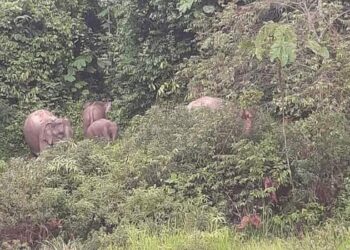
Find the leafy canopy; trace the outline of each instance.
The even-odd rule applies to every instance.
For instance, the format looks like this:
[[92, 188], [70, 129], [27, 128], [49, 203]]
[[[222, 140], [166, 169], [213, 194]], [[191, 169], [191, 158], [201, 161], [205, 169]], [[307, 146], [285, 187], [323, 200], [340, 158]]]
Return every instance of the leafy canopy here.
[[273, 63], [276, 59], [281, 62], [282, 66], [286, 66], [286, 65], [294, 62], [296, 58], [296, 52], [297, 40], [296, 35], [292, 26], [286, 24], [268, 23], [262, 27], [257, 36], [255, 42], [255, 54], [259, 60], [262, 60], [265, 53], [268, 53], [270, 59]]

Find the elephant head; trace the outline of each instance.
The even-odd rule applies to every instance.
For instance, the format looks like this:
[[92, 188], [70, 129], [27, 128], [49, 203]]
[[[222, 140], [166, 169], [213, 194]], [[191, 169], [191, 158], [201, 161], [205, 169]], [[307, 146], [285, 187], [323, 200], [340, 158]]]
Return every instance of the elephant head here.
[[40, 152], [49, 146], [53, 145], [59, 141], [73, 136], [73, 131], [69, 120], [65, 118], [58, 118], [50, 112], [46, 110], [37, 110], [30, 114], [25, 121], [23, 129], [25, 140], [29, 147], [31, 151], [34, 155], [38, 156]]
[[116, 123], [106, 119], [101, 119], [92, 123], [87, 130], [86, 134], [87, 138], [94, 138], [96, 137], [103, 138], [109, 141], [112, 141], [116, 139], [118, 131], [118, 127]]
[[69, 120], [65, 118], [57, 118], [45, 124], [42, 135], [44, 140], [48, 142], [48, 144], [52, 145], [60, 140], [66, 139], [70, 139], [73, 135], [73, 131]]
[[107, 117], [107, 113], [110, 111], [111, 107], [111, 102], [108, 102], [96, 101], [94, 102], [90, 102], [84, 105], [83, 118], [83, 126], [84, 134], [86, 137], [86, 132], [88, 128], [93, 122], [98, 120], [101, 119], [106, 119]]
[[42, 130], [39, 135], [39, 145], [40, 151], [41, 151], [48, 147], [53, 145], [60, 141], [65, 139], [69, 139], [73, 137], [73, 130], [70, 123], [69, 119], [65, 118], [54, 118], [44, 124]]

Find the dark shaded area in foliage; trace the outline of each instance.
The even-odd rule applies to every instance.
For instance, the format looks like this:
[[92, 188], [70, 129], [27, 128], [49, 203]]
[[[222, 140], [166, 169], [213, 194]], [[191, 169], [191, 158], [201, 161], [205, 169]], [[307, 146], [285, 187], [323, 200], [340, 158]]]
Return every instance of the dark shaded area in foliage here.
[[27, 245], [32, 248], [36, 246], [44, 241], [49, 239], [58, 235], [59, 231], [62, 229], [63, 221], [58, 219], [49, 219], [46, 223], [40, 224], [34, 223], [29, 220], [20, 223], [14, 226], [2, 227], [0, 229], [0, 241], [3, 247], [6, 245], [13, 245], [17, 240], [22, 244]]

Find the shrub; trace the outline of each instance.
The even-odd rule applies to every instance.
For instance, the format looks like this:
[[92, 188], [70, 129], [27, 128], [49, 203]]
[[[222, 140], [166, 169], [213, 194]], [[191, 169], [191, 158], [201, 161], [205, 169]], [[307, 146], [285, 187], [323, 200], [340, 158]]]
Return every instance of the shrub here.
[[[227, 223], [238, 223], [242, 216], [255, 213], [260, 214], [264, 232], [286, 233], [320, 223], [334, 212], [334, 205], [338, 200], [338, 192], [342, 193], [339, 200], [346, 212], [346, 184], [349, 143], [348, 128], [345, 116], [338, 114], [314, 114], [307, 119], [288, 125], [287, 134], [289, 155], [292, 172], [290, 177], [280, 130], [268, 115], [257, 111], [252, 132], [249, 136], [243, 133], [243, 122], [237, 109], [228, 106], [216, 112], [202, 109], [190, 113], [181, 106], [173, 109], [154, 106], [143, 116], [135, 117], [122, 137], [114, 143], [106, 144], [102, 142], [86, 140], [77, 143], [65, 142], [43, 152], [39, 158], [34, 160], [13, 159], [4, 167], [0, 176], [0, 221], [2, 225], [12, 225], [22, 221], [30, 215], [32, 220], [42, 222], [51, 217], [57, 217], [64, 220], [63, 238], [72, 234], [99, 246], [103, 237], [119, 239], [119, 246], [125, 244], [125, 237], [117, 236], [129, 225], [155, 232], [165, 228], [182, 229], [211, 230]], [[263, 181], [265, 177], [272, 178], [274, 185], [265, 188]], [[276, 190], [278, 204], [272, 203], [269, 195]], [[337, 126], [329, 126], [336, 120]]]

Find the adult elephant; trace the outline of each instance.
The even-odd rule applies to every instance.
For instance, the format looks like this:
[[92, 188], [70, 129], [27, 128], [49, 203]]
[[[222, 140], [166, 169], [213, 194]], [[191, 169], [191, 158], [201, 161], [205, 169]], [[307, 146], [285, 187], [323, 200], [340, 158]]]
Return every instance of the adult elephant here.
[[73, 132], [70, 121], [65, 118], [58, 118], [49, 111], [45, 110], [37, 110], [32, 113], [26, 118], [23, 129], [25, 140], [29, 147], [32, 153], [37, 156], [46, 148], [55, 144], [61, 140], [68, 139], [73, 137]]
[[187, 109], [191, 111], [192, 110], [202, 108], [207, 108], [214, 111], [223, 107], [224, 103], [223, 99], [214, 97], [207, 96], [203, 96], [193, 101], [188, 104]]
[[83, 118], [83, 126], [84, 136], [87, 137], [87, 130], [92, 123], [100, 119], [104, 119], [108, 118], [106, 116], [107, 112], [109, 112], [111, 108], [111, 102], [94, 101], [96, 102], [91, 102], [87, 103], [84, 105]]
[[116, 123], [106, 119], [100, 119], [98, 120], [93, 122], [88, 128], [86, 134], [87, 138], [96, 138], [96, 137], [105, 139], [109, 141], [113, 141], [117, 138], [118, 128], [117, 124]]
[[[214, 111], [224, 107], [224, 100], [220, 98], [213, 97], [207, 96], [203, 96], [193, 101], [188, 104], [187, 108], [189, 111], [194, 110], [201, 108], [206, 108]], [[253, 129], [253, 122], [255, 115], [255, 110], [253, 109], [242, 109], [240, 113], [240, 117], [243, 121], [243, 133], [246, 135], [250, 135]]]

